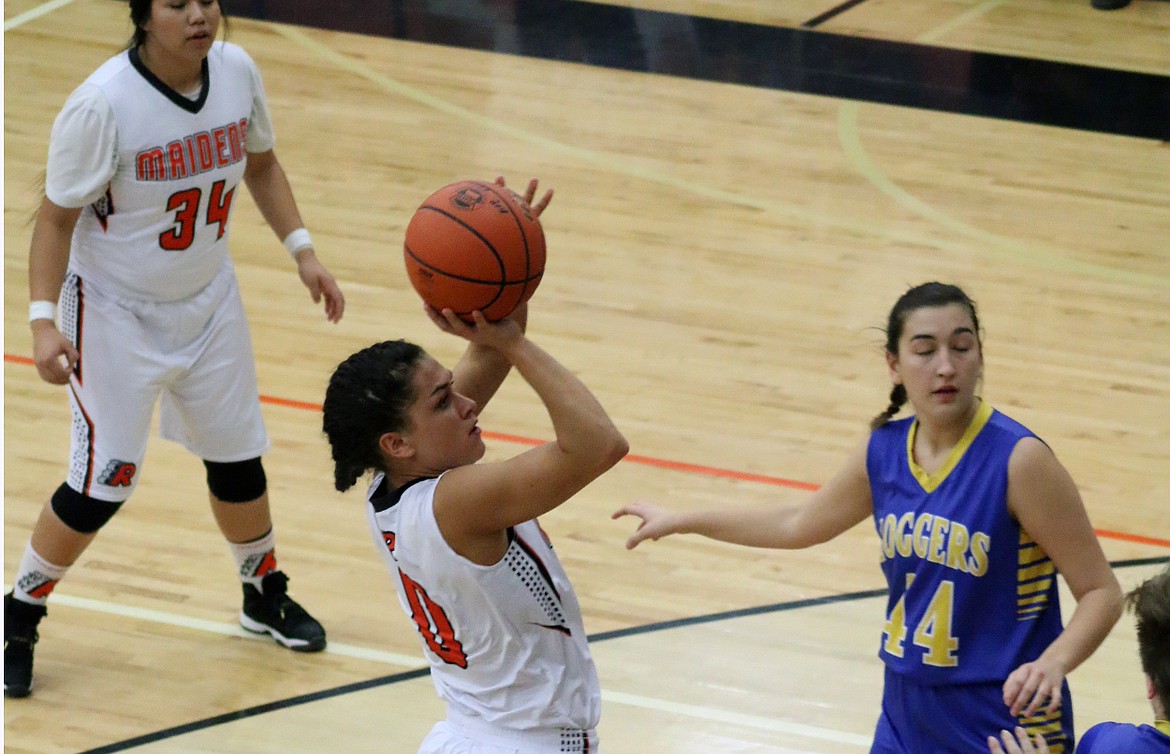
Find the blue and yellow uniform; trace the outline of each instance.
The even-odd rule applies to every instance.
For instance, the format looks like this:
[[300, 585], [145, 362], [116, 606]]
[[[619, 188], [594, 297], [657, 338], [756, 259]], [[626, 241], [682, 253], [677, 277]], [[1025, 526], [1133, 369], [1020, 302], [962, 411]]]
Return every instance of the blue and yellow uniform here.
[[887, 667], [882, 709], [872, 751], [876, 754], [986, 752], [986, 737], [1020, 724], [1032, 733], [1043, 732], [1053, 754], [1073, 752], [1071, 704], [1066, 683], [1061, 708], [1055, 715], [1015, 719], [1002, 699], [1002, 684], [1018, 666], [1037, 659], [1062, 630], [1055, 566], [1044, 552], [1021, 528], [1007, 508], [1008, 461], [1019, 440], [1036, 435], [983, 402], [962, 437], [938, 471], [929, 474], [915, 463], [912, 451], [917, 425], [913, 417], [887, 424], [871, 434], [866, 461], [872, 495], [875, 523], [881, 542], [881, 562], [889, 587], [887, 618], [879, 654]]
[[1077, 754], [1170, 754], [1170, 720], [1157, 720], [1155, 726], [1143, 725], [1137, 726], [1128, 724], [1109, 722], [1100, 723], [1090, 728], [1083, 737]]

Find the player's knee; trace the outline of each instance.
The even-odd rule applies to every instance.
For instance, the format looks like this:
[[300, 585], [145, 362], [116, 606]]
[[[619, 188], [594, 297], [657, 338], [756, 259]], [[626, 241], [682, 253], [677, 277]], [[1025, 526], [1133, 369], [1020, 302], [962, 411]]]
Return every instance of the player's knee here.
[[52, 510], [62, 522], [75, 531], [85, 534], [94, 533], [104, 526], [122, 506], [124, 501], [105, 501], [90, 497], [74, 490], [67, 484], [63, 483], [52, 496], [51, 501]]
[[207, 482], [210, 492], [218, 500], [228, 503], [244, 503], [253, 501], [262, 496], [267, 490], [266, 477], [260, 457], [244, 461], [227, 463], [203, 461], [207, 471]]

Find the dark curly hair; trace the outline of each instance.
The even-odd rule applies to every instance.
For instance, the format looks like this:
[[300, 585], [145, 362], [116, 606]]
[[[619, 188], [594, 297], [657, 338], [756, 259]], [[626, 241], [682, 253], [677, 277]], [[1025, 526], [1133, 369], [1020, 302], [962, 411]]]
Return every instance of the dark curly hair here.
[[330, 444], [334, 468], [334, 480], [337, 491], [347, 491], [366, 471], [384, 469], [384, 462], [379, 447], [379, 440], [384, 433], [404, 430], [407, 425], [407, 411], [416, 398], [412, 381], [416, 366], [426, 354], [421, 347], [403, 340], [379, 342], [350, 356], [336, 368], [329, 381], [323, 406], [323, 430]]
[[[918, 309], [940, 307], [952, 304], [960, 304], [968, 309], [981, 345], [981, 333], [975, 303], [962, 289], [954, 285], [935, 282], [928, 282], [911, 288], [901, 296], [890, 311], [887, 325], [885, 350], [890, 354], [896, 356], [905, 321], [910, 314]], [[907, 401], [908, 397], [904, 386], [900, 384], [894, 386], [891, 392], [887, 409], [873, 418], [870, 424], [871, 430], [876, 430], [890, 421]]]

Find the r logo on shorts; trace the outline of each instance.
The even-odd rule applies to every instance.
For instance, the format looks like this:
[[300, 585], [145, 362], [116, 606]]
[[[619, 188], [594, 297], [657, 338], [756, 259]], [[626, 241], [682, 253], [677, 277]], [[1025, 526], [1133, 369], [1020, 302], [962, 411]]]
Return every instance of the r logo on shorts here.
[[101, 474], [98, 479], [99, 483], [112, 487], [128, 487], [132, 485], [134, 475], [137, 469], [135, 464], [113, 459], [107, 465]]

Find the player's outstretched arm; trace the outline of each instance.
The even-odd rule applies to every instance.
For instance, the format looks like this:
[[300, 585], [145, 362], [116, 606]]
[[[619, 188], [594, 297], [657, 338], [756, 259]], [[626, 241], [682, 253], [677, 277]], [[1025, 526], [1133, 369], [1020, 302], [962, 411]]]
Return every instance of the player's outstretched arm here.
[[721, 541], [753, 547], [784, 549], [799, 549], [827, 541], [849, 529], [872, 514], [872, 500], [865, 468], [866, 443], [862, 443], [850, 456], [844, 468], [803, 504], [788, 507], [764, 506], [696, 512], [674, 512], [656, 505], [641, 503], [624, 506], [611, 516], [615, 519], [629, 515], [642, 519], [625, 546], [630, 550], [646, 539], [655, 540], [672, 534], [693, 533]]

